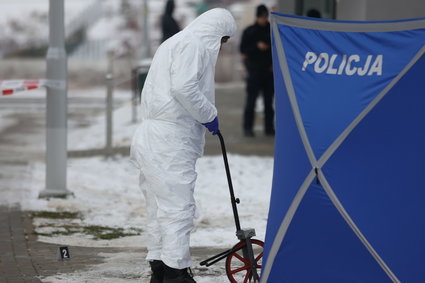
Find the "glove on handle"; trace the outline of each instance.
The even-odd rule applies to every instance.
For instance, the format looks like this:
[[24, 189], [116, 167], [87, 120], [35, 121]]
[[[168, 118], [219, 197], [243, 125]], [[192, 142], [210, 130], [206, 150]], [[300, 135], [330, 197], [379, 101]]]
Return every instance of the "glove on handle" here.
[[216, 116], [211, 122], [203, 123], [201, 124], [204, 125], [213, 135], [217, 135], [217, 134], [219, 130], [219, 126], [218, 117]]

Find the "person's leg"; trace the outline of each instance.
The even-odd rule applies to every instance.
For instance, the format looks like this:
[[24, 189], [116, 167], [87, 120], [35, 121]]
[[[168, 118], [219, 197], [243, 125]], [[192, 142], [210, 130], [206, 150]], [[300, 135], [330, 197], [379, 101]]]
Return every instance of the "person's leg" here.
[[172, 187], [165, 199], [162, 195], [157, 195], [158, 205], [158, 218], [161, 228], [163, 244], [161, 255], [162, 261], [168, 266], [177, 269], [183, 269], [191, 266], [192, 264], [189, 247], [190, 243], [190, 233], [194, 227], [195, 202], [193, 197], [194, 183], [188, 183], [176, 182]]
[[192, 264], [190, 253], [190, 233], [193, 229], [194, 225], [193, 221], [195, 213], [195, 202], [193, 194], [197, 175], [195, 171], [195, 166], [196, 158], [181, 158], [182, 152], [175, 152], [174, 165], [169, 167], [167, 173], [159, 173], [160, 178], [155, 179], [154, 191], [158, 207], [158, 212], [157, 216], [161, 228], [162, 242], [161, 260], [165, 263], [164, 282], [195, 282], [187, 270]]
[[165, 271], [165, 266], [161, 259], [162, 241], [161, 233], [159, 224], [157, 218], [157, 207], [155, 195], [153, 194], [151, 189], [149, 189], [149, 185], [145, 178], [141, 172], [139, 179], [139, 185], [142, 191], [146, 201], [147, 219], [146, 231], [147, 233], [147, 245], [148, 253], [146, 258], [150, 265], [152, 272], [150, 283], [162, 283]]
[[191, 157], [189, 152], [181, 151], [170, 151], [169, 155], [173, 155], [173, 160], [163, 164], [158, 164], [157, 167], [149, 166], [149, 171], [147, 175], [149, 180], [148, 193], [149, 198], [149, 191], [154, 195], [157, 207], [157, 213], [156, 215], [160, 229], [162, 249], [160, 253], [160, 258], [167, 266], [178, 269], [188, 268], [192, 263], [189, 249], [190, 233], [194, 226], [193, 220], [195, 212], [195, 202], [193, 194], [197, 175], [195, 169], [196, 157]]
[[255, 110], [256, 102], [259, 92], [260, 87], [258, 81], [257, 75], [250, 73], [246, 80], [246, 98], [244, 111], [243, 124], [243, 128], [245, 136], [253, 136], [253, 129], [255, 117]]
[[190, 242], [190, 233], [194, 227], [195, 203], [193, 194], [197, 175], [195, 171], [196, 160], [201, 154], [198, 149], [202, 134], [204, 134], [202, 126], [194, 121], [195, 129], [159, 121], [152, 121], [147, 123], [147, 133], [143, 138], [145, 147], [140, 159], [140, 165], [148, 183], [147, 190], [154, 195], [157, 207], [157, 218], [160, 230], [162, 249], [159, 257], [165, 263], [164, 283], [167, 276], [167, 270], [176, 269], [178, 275], [187, 275], [187, 268], [192, 265], [189, 246]]
[[265, 132], [266, 135], [274, 135], [275, 131], [274, 124], [274, 109], [273, 105], [274, 99], [274, 94], [273, 75], [271, 74], [266, 74], [264, 78], [262, 86], [262, 90], [264, 102], [264, 114], [265, 118], [264, 122]]
[[146, 229], [147, 237], [147, 245], [148, 253], [146, 258], [148, 261], [157, 260], [161, 260], [162, 242], [161, 232], [157, 216], [158, 209], [157, 204], [156, 198], [150, 187], [151, 186], [147, 180], [145, 179], [143, 174], [140, 174], [139, 181], [140, 187], [142, 191], [145, 198], [146, 203], [147, 221]]

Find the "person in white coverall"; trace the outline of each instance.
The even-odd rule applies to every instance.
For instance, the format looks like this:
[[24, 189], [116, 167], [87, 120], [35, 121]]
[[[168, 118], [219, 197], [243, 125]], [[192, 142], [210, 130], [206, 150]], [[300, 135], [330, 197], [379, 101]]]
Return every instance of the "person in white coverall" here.
[[131, 160], [140, 168], [140, 186], [146, 199], [148, 219], [147, 228], [148, 250], [147, 259], [150, 263], [153, 273], [150, 282], [195, 282], [187, 270], [192, 264], [189, 248], [190, 233], [194, 226], [195, 203], [193, 195], [197, 176], [195, 169], [196, 160], [202, 156], [205, 142], [205, 132], [206, 128], [215, 135], [218, 131], [217, 110], [215, 106], [215, 87], [214, 82], [215, 66], [221, 45], [236, 32], [235, 20], [229, 11], [221, 8], [216, 8], [208, 11], [198, 17], [187, 27], [160, 45], [153, 59], [141, 96], [142, 120], [133, 138], [131, 149]]

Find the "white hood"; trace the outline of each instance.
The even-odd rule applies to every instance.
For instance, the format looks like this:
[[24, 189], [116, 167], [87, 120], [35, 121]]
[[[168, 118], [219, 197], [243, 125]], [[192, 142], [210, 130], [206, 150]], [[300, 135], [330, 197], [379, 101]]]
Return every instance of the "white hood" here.
[[221, 8], [214, 8], [202, 14], [189, 24], [185, 29], [186, 30], [191, 32], [203, 42], [209, 51], [213, 53], [211, 57], [216, 60], [220, 48], [221, 38], [225, 36], [231, 37], [235, 34], [237, 27], [234, 18], [228, 10]]

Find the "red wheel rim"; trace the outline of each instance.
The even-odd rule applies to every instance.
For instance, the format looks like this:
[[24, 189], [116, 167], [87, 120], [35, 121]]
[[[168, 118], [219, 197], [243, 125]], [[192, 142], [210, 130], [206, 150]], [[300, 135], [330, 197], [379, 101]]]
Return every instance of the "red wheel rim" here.
[[[247, 283], [252, 275], [249, 259], [245, 259], [243, 255], [243, 250], [242, 248], [246, 246], [246, 241], [241, 241], [232, 248], [237, 251], [233, 252], [227, 256], [226, 261], [226, 273], [229, 280], [233, 283]], [[255, 264], [257, 269], [257, 274], [260, 274], [262, 263], [263, 252], [264, 244], [261, 240], [251, 239], [253, 249], [254, 253]]]

